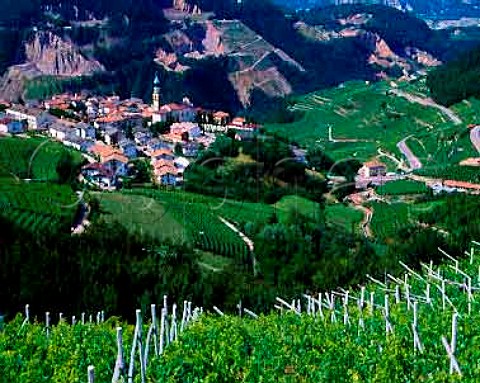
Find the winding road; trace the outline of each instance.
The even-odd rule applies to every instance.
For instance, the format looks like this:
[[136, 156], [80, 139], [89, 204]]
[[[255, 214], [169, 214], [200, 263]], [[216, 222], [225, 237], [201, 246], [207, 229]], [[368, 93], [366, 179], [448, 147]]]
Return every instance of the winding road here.
[[411, 136], [409, 136], [397, 143], [397, 147], [400, 151], [406, 158], [409, 164], [409, 169], [412, 170], [416, 170], [422, 168], [422, 164], [420, 160], [418, 159], [407, 145], [406, 142]]
[[372, 208], [368, 208], [364, 206], [360, 205], [356, 205], [355, 208], [363, 212], [364, 214], [364, 218], [361, 223], [361, 225], [364, 236], [368, 238], [372, 238], [373, 236], [370, 225], [372, 217], [373, 217], [373, 210]]
[[254, 253], [254, 242], [242, 232], [234, 225], [219, 215], [218, 217], [222, 223], [223, 223], [233, 231], [239, 235], [241, 239], [242, 239], [250, 251], [250, 253], [252, 256], [252, 262], [254, 274], [256, 275], [257, 271], [257, 260]]
[[429, 107], [435, 108], [439, 110], [451, 120], [454, 124], [458, 125], [462, 123], [462, 121], [460, 117], [447, 107], [438, 104], [430, 98], [424, 98], [410, 94], [401, 90], [397, 89], [393, 89], [389, 92], [404, 98], [413, 103], [417, 103], [424, 106]]
[[470, 138], [472, 143], [475, 148], [479, 153], [480, 155], [480, 126], [475, 126], [477, 127], [472, 128], [470, 132]]

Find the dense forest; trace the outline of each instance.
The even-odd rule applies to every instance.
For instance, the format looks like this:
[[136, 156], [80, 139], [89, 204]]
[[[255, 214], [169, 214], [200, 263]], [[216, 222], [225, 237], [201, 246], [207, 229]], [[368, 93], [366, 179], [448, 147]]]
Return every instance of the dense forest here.
[[427, 80], [427, 84], [430, 89], [432, 95], [435, 100], [440, 103], [448, 106], [461, 101], [470, 97], [476, 97], [480, 96], [480, 88], [479, 84], [480, 72], [480, 45], [478, 47], [467, 52], [462, 55], [457, 59], [444, 65], [429, 73]]

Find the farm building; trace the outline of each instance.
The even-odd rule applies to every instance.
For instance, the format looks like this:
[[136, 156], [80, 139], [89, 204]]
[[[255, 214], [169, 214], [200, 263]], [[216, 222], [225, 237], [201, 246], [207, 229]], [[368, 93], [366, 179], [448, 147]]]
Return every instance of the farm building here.
[[387, 168], [385, 164], [379, 161], [375, 160], [371, 161], [365, 162], [358, 172], [359, 175], [366, 178], [386, 176], [387, 172]]

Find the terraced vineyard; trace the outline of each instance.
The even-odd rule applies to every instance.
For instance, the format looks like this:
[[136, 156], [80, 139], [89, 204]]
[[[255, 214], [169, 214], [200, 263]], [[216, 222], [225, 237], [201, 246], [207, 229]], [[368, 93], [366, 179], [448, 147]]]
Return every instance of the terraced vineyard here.
[[78, 208], [77, 199], [75, 195], [69, 186], [44, 183], [39, 183], [18, 181], [14, 181], [9, 178], [0, 178], [0, 215], [3, 215], [20, 227], [27, 230], [36, 231], [45, 228], [69, 228], [73, 221]]
[[[366, 84], [362, 82], [349, 82], [342, 87], [314, 93], [298, 98], [291, 109], [303, 113], [303, 117], [292, 123], [286, 124], [274, 124], [267, 126], [268, 130], [285, 135], [289, 138], [307, 146], [321, 145], [334, 159], [342, 159], [354, 156], [363, 161], [377, 154], [377, 147], [399, 154], [396, 147], [396, 143], [407, 136], [413, 134], [432, 134], [434, 129], [446, 127], [451, 125], [438, 110], [413, 103], [391, 93], [392, 86], [385, 82]], [[329, 125], [332, 130], [333, 142], [329, 138]], [[400, 85], [405, 87], [416, 88], [412, 84]]]
[[[199, 248], [203, 250], [230, 257], [239, 257], [247, 260], [248, 250], [244, 242], [238, 234], [224, 224], [219, 217], [222, 217], [228, 220], [237, 221], [242, 215], [242, 203], [226, 202], [216, 198], [206, 197], [196, 194], [177, 191], [168, 191], [141, 189], [134, 189], [128, 193], [149, 197], [161, 204], [165, 212], [165, 216], [162, 220], [168, 221], [169, 217], [173, 218], [176, 222], [184, 228], [187, 234], [186, 239]], [[247, 212], [243, 212], [243, 217], [249, 216]]]
[[56, 166], [62, 154], [67, 151], [72, 154], [74, 160], [80, 163], [82, 158], [79, 152], [67, 149], [62, 145], [44, 139], [32, 138], [5, 138], [0, 138], [0, 173], [6, 173], [13, 177], [17, 177], [23, 179], [27, 178], [45, 181], [56, 181], [57, 177]]
[[[478, 275], [480, 264], [480, 244], [473, 242], [464, 259], [458, 259], [440, 249], [445, 258], [443, 265], [423, 264], [422, 271], [417, 272], [404, 265], [404, 274], [397, 277], [389, 275], [381, 280], [370, 278], [371, 282], [354, 290], [342, 290], [298, 297], [292, 304], [279, 297], [275, 312], [258, 316], [245, 308], [243, 317], [225, 315], [217, 309], [197, 311], [197, 316], [189, 314], [188, 304], [184, 305], [182, 320], [175, 321], [170, 308], [163, 311], [161, 321], [156, 318], [134, 328], [114, 318], [98, 323], [81, 323], [78, 315], [74, 326], [64, 321], [57, 324], [58, 316], [47, 325], [43, 321], [44, 315], [38, 313], [38, 320], [25, 320], [21, 314], [0, 329], [0, 362], [3, 382], [22, 383], [47, 380], [54, 383], [69, 381], [86, 381], [90, 365], [95, 370], [95, 382], [124, 381], [130, 375], [134, 381], [179, 382], [271, 382], [275, 381], [324, 382], [477, 382], [480, 377], [480, 366], [477, 361], [480, 344], [480, 329], [475, 325], [480, 319], [480, 279]], [[118, 325], [122, 326], [122, 342], [117, 348], [116, 335]], [[197, 318], [186, 326], [184, 318]], [[126, 368], [129, 355], [132, 369]], [[145, 358], [147, 343], [151, 351]], [[137, 318], [144, 319], [139, 311]]]
[[390, 182], [376, 188], [377, 193], [381, 195], [393, 195], [391, 196], [399, 195], [420, 194], [424, 194], [429, 190], [427, 186], [423, 183], [410, 180], [399, 180]]

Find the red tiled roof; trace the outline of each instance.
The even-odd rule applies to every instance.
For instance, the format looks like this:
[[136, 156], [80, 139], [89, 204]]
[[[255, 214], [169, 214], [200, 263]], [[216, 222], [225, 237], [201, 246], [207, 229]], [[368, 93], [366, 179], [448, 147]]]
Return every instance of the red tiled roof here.
[[173, 155], [173, 151], [169, 149], [158, 149], [151, 153], [151, 157], [155, 157], [165, 155]]
[[467, 182], [451, 180], [446, 180], [443, 182], [444, 186], [459, 188], [468, 189], [480, 190], [480, 184], [476, 184]]
[[377, 160], [373, 160], [371, 161], [365, 162], [363, 165], [369, 168], [378, 167], [385, 167], [387, 166], [383, 163]]
[[105, 163], [114, 160], [118, 161], [122, 163], [128, 163], [128, 158], [122, 154], [118, 153], [120, 152], [116, 152], [102, 158], [102, 163]]

